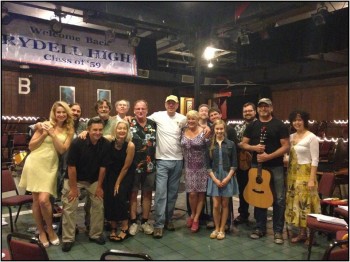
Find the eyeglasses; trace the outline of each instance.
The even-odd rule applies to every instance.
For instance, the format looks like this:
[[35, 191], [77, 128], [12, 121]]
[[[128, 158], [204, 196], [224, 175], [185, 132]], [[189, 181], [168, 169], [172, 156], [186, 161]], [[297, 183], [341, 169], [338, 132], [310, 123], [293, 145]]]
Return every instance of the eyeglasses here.
[[243, 111], [243, 113], [255, 112], [253, 111], [255, 110], [247, 110]]
[[257, 108], [267, 108], [271, 106], [267, 104], [261, 104], [257, 106], [259, 107]]

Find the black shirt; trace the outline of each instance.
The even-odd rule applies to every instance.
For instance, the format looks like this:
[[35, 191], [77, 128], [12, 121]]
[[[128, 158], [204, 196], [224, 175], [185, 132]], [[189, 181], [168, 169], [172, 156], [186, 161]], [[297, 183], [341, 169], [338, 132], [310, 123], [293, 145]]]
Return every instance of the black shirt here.
[[[289, 131], [286, 125], [281, 121], [277, 119], [273, 118], [268, 122], [261, 122], [259, 119], [249, 124], [246, 128], [244, 133], [244, 137], [250, 138], [249, 145], [255, 145], [259, 144], [261, 139], [263, 139], [263, 143], [260, 144], [265, 144], [265, 153], [269, 154], [275, 151], [281, 147], [280, 139], [289, 139]], [[281, 156], [268, 161], [263, 163], [263, 167], [266, 166], [283, 166], [283, 156]], [[257, 152], [253, 151], [253, 156], [252, 163], [257, 164]]]
[[[92, 184], [98, 180], [99, 171], [100, 167], [107, 167], [109, 159], [109, 154], [110, 142], [102, 136], [94, 146], [92, 143], [88, 134], [85, 140], [78, 137], [73, 140], [69, 149], [67, 162], [68, 166], [75, 166], [77, 171], [77, 181], [87, 181]], [[68, 171], [65, 177], [68, 178]]]

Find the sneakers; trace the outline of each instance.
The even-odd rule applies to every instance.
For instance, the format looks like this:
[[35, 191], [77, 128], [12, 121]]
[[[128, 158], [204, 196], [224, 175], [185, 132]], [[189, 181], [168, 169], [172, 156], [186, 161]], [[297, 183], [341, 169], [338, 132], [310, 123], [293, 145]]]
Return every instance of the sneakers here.
[[158, 239], [163, 237], [163, 228], [154, 228], [153, 236], [154, 238], [158, 238]]
[[139, 229], [139, 225], [136, 223], [134, 223], [130, 226], [129, 230], [129, 234], [133, 236], [134, 236], [138, 233]]
[[166, 229], [169, 231], [175, 231], [175, 227], [173, 223], [174, 222], [169, 221], [166, 225]]
[[283, 244], [284, 242], [283, 238], [282, 233], [278, 233], [278, 232], [274, 234], [274, 243], [279, 244]]
[[149, 222], [145, 222], [145, 223], [141, 225], [140, 231], [142, 231], [147, 235], [151, 235], [154, 231], [153, 226], [148, 223]]
[[258, 239], [264, 236], [265, 236], [266, 232], [263, 232], [258, 229], [255, 230], [255, 231], [251, 233], [250, 238], [253, 239]]

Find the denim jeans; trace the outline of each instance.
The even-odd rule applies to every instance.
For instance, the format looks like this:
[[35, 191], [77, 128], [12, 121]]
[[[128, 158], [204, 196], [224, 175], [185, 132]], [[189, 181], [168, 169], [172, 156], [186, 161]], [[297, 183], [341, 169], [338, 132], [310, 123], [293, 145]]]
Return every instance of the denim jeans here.
[[161, 160], [157, 159], [156, 162], [156, 178], [155, 201], [155, 219], [154, 228], [163, 228], [166, 221], [170, 221], [173, 215], [178, 194], [180, 179], [182, 173], [183, 161], [181, 160]]
[[[273, 229], [274, 233], [282, 233], [284, 225], [285, 217], [284, 215], [285, 211], [285, 179], [283, 166], [278, 166], [274, 167], [267, 167], [272, 173], [271, 179], [273, 183], [272, 187], [271, 187], [273, 195]], [[256, 220], [256, 225], [257, 229], [263, 232], [266, 232], [267, 214], [267, 209], [254, 207], [254, 216]]]

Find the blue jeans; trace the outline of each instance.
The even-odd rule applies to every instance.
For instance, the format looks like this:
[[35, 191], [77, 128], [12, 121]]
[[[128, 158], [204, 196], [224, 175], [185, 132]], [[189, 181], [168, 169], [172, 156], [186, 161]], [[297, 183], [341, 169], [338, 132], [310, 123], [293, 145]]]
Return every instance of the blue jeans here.
[[178, 196], [178, 191], [180, 182], [180, 178], [182, 173], [183, 161], [181, 160], [161, 160], [157, 159], [156, 162], [156, 178], [155, 201], [155, 219], [154, 228], [163, 228], [166, 221], [170, 221], [173, 215], [174, 210], [176, 201]]
[[[284, 225], [285, 217], [284, 215], [285, 211], [285, 182], [284, 171], [283, 166], [278, 166], [274, 167], [267, 167], [272, 173], [271, 179], [273, 183], [272, 187], [271, 187], [273, 195], [273, 229], [274, 233], [282, 233]], [[267, 214], [267, 209], [254, 207], [254, 216], [256, 220], [256, 225], [257, 229], [263, 232], [266, 232]]]

